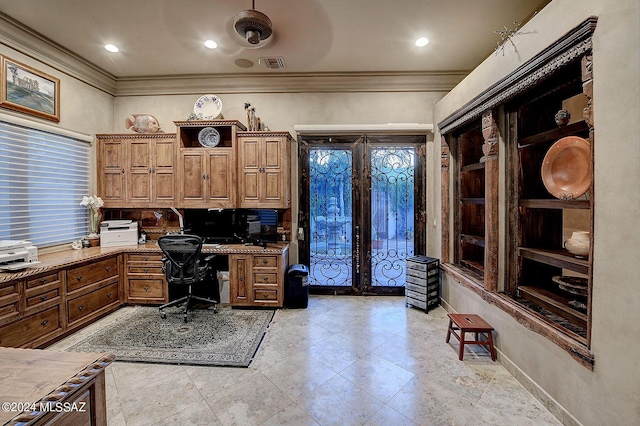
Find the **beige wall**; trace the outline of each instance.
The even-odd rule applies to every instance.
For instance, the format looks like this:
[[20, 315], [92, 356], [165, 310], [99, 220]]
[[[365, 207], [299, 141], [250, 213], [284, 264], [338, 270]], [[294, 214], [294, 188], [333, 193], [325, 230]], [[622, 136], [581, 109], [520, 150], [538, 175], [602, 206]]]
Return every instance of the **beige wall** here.
[[[594, 148], [594, 236], [592, 330], [592, 350], [595, 356], [594, 371], [584, 368], [562, 349], [521, 325], [498, 308], [483, 301], [476, 294], [445, 277], [443, 288], [447, 304], [458, 312], [466, 311], [480, 314], [496, 328], [502, 360], [522, 379], [534, 383], [535, 391], [562, 417], [563, 411], [557, 407], [564, 407], [567, 423], [575, 420], [587, 425], [623, 425], [640, 424], [640, 304], [640, 181], [639, 6], [637, 0], [554, 0], [522, 29], [522, 34], [514, 38], [515, 48], [507, 44], [503, 54], [492, 55], [436, 105], [434, 123], [439, 122], [536, 54], [591, 15], [599, 17], [593, 40], [595, 141]], [[429, 170], [434, 175], [435, 181], [429, 192], [428, 213], [439, 224], [432, 228], [429, 250], [431, 255], [440, 256], [440, 200], [439, 159], [432, 155]], [[436, 133], [433, 151], [440, 151], [440, 135]]]

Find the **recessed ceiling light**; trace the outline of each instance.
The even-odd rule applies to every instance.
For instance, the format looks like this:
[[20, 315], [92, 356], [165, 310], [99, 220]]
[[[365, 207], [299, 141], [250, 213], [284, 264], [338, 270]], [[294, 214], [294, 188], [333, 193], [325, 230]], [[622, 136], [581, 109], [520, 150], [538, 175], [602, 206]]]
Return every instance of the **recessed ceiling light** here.
[[423, 37], [416, 39], [415, 45], [418, 47], [422, 47], [426, 46], [429, 42], [429, 41], [427, 38]]
[[247, 59], [236, 59], [234, 63], [239, 67], [244, 68], [250, 68], [254, 66], [254, 63], [251, 61]]
[[108, 51], [114, 53], [115, 53], [119, 52], [119, 48], [116, 46], [112, 44], [107, 44], [103, 47]]
[[219, 46], [218, 45], [215, 41], [211, 40], [206, 40], [204, 43], [205, 46], [210, 49], [215, 49]]

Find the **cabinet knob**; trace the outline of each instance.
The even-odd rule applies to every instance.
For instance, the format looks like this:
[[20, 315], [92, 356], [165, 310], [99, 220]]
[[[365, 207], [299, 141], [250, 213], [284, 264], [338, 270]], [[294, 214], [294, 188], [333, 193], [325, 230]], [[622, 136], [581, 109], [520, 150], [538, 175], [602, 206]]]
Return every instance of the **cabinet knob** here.
[[143, 271], [144, 273], [148, 273], [148, 269], [144, 269]]
[[125, 174], [123, 173], [125, 173], [125, 169], [123, 169], [125, 168], [121, 169], [121, 173]]
[[204, 174], [202, 176], [203, 180], [206, 180], [206, 176], [208, 175]]
[[243, 282], [243, 276], [239, 276], [239, 281], [242, 282]]
[[268, 281], [268, 277], [264, 276], [266, 277], [263, 277], [263, 281], [266, 282]]
[[82, 276], [78, 276], [76, 279], [77, 281], [81, 281], [83, 277]]
[[146, 257], [143, 258], [144, 261], [148, 261], [148, 258]]
[[49, 321], [48, 320], [44, 320], [41, 322], [41, 326], [44, 327], [46, 327], [48, 325]]
[[105, 266], [105, 271], [109, 272], [111, 268], [110, 266], [106, 267]]
[[42, 278], [40, 281], [41, 285], [42, 284], [46, 283], [46, 278]]
[[79, 305], [78, 308], [79, 311], [82, 311], [84, 309], [84, 305]]
[[268, 261], [265, 259], [263, 259], [263, 264], [266, 265], [268, 264]]
[[112, 294], [113, 293], [107, 293], [106, 297], [109, 299], [111, 298]]
[[144, 291], [147, 292], [149, 291], [149, 287], [144, 287]]
[[42, 300], [40, 301], [46, 301], [48, 297], [46, 294], [44, 295], [42, 295], [40, 299]]
[[266, 300], [267, 299], [269, 295], [268, 293], [264, 293], [263, 296]]

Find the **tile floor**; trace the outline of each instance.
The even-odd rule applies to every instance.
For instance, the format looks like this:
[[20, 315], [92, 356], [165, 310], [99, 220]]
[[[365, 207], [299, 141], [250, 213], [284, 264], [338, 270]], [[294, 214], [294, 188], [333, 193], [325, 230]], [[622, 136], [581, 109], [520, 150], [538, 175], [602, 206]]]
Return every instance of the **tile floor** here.
[[[235, 368], [147, 364], [115, 362], [106, 369], [108, 426], [171, 425], [498, 425], [560, 425], [558, 421], [499, 364], [492, 361], [485, 348], [469, 346], [462, 362], [457, 359], [458, 345], [454, 337], [448, 345], [445, 341], [448, 322], [445, 309], [439, 308], [428, 313], [405, 307], [403, 297], [311, 296], [308, 309], [278, 310], [254, 362], [247, 368]], [[88, 328], [54, 345], [51, 349], [62, 349], [92, 330]], [[109, 321], [122, 314], [121, 310], [100, 321]]]

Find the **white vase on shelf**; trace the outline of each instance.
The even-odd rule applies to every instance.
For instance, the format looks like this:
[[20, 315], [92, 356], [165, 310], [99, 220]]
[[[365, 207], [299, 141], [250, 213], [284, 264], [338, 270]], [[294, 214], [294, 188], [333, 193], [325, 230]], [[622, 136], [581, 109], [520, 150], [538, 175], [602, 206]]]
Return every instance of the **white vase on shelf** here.
[[564, 246], [570, 253], [577, 257], [587, 257], [589, 253], [590, 243], [590, 232], [586, 231], [576, 231], [572, 233], [571, 238], [565, 241]]

